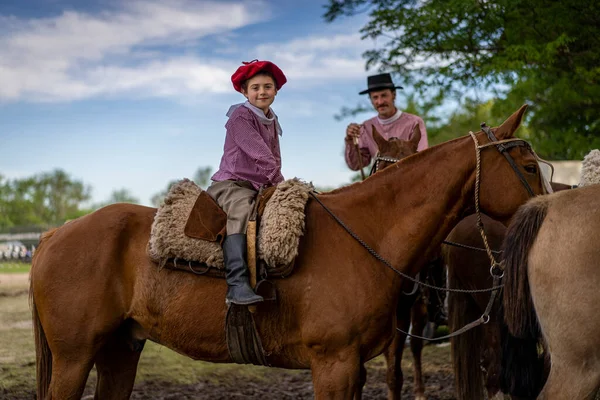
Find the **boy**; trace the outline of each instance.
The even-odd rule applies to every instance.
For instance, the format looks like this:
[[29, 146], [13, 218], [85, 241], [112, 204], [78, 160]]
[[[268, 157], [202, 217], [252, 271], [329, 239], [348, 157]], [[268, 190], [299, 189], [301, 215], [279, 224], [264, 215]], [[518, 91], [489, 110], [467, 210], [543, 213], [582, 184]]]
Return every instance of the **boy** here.
[[270, 107], [278, 91], [287, 81], [282, 71], [274, 64], [269, 61], [252, 60], [241, 65], [232, 76], [232, 82], [235, 90], [241, 92], [248, 100], [244, 103], [231, 106], [227, 114], [226, 135], [223, 154], [219, 169], [211, 178], [213, 182], [206, 192], [224, 209], [228, 216], [227, 225], [227, 235], [223, 243], [224, 262], [228, 287], [226, 302], [241, 305], [249, 305], [263, 301], [262, 297], [255, 294], [249, 283], [249, 276], [246, 258], [246, 228], [259, 188], [273, 186], [283, 181], [279, 140], [282, 131], [276, 115]]

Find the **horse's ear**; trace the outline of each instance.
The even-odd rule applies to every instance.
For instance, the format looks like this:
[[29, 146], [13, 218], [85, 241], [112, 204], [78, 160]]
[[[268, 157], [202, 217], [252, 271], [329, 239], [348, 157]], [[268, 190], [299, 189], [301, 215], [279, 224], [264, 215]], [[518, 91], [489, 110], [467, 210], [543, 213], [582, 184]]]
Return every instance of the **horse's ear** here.
[[421, 132], [418, 124], [413, 128], [413, 132], [412, 135], [410, 139], [410, 144], [414, 151], [416, 152], [418, 147], [418, 145], [421, 139]]
[[524, 114], [529, 105], [525, 104], [507, 119], [494, 131], [495, 135], [499, 140], [506, 139], [513, 137], [514, 133], [520, 125], [522, 121]]
[[380, 152], [384, 152], [387, 147], [388, 143], [388, 141], [383, 138], [377, 130], [375, 126], [373, 124], [372, 129], [372, 134], [373, 138], [377, 145]]

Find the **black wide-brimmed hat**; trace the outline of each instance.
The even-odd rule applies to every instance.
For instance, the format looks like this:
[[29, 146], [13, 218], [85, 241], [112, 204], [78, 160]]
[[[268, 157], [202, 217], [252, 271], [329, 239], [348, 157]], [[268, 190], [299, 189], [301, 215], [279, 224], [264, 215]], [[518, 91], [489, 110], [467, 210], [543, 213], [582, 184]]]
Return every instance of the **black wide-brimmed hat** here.
[[386, 89], [403, 89], [403, 87], [394, 85], [390, 73], [377, 74], [379, 75], [368, 76], [367, 80], [368, 88], [358, 93], [361, 95], [369, 93], [375, 91]]

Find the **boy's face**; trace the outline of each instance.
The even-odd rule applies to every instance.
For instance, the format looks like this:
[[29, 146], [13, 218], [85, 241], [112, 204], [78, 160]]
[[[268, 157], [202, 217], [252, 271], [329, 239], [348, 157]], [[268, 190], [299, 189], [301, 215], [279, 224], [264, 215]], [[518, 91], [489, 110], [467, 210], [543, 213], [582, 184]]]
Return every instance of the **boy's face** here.
[[258, 75], [249, 79], [246, 83], [246, 90], [242, 89], [242, 93], [252, 105], [263, 110], [266, 115], [276, 96], [277, 92], [274, 80], [270, 76], [262, 75]]

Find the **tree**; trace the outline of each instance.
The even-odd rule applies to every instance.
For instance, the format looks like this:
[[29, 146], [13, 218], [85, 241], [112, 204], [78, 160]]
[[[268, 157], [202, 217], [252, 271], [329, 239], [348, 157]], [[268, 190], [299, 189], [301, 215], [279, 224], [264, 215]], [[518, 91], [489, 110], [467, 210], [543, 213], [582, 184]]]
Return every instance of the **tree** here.
[[194, 176], [194, 182], [199, 186], [204, 189], [208, 187], [212, 173], [212, 167], [208, 166], [204, 167], [199, 167]]
[[582, 158], [590, 149], [600, 147], [600, 117], [598, 111], [600, 104], [600, 3], [594, 0], [566, 0], [551, 2], [540, 0], [510, 0], [488, 1], [456, 0], [443, 2], [432, 0], [330, 0], [323, 18], [330, 22], [344, 15], [352, 15], [364, 11], [369, 11], [368, 23], [360, 30], [364, 38], [376, 39], [381, 46], [365, 52], [367, 68], [373, 67], [398, 73], [424, 97], [444, 99], [462, 97], [467, 90], [486, 90], [487, 98], [496, 97], [492, 111], [493, 115], [508, 115], [526, 101], [532, 106], [526, 123], [531, 127], [530, 139], [538, 152], [552, 159]]
[[0, 227], [7, 227], [12, 226], [11, 220], [9, 214], [8, 215], [9, 209], [8, 199], [9, 187], [8, 183], [5, 179], [4, 176], [0, 174]]
[[171, 180], [167, 185], [165, 189], [153, 195], [151, 199], [151, 202], [153, 206], [158, 208], [159, 207], [163, 204], [164, 200], [170, 189], [173, 185], [179, 182], [179, 180]]
[[0, 228], [8, 228], [18, 225], [51, 225], [62, 224], [66, 220], [78, 217], [82, 214], [81, 205], [90, 199], [91, 188], [82, 182], [72, 178], [64, 171], [58, 169], [51, 172], [43, 173], [22, 179], [5, 180], [0, 179]]
[[123, 203], [128, 203], [139, 204], [139, 199], [132, 195], [129, 189], [124, 188], [117, 190], [113, 190], [109, 199], [106, 204]]
[[[194, 175], [194, 181], [200, 188], [205, 189], [208, 187], [211, 175], [212, 175], [212, 167], [208, 166], [198, 168], [198, 169]], [[151, 201], [154, 207], [158, 207], [162, 204], [172, 185], [176, 184], [180, 180], [171, 180], [167, 185], [165, 189], [159, 192], [152, 196]]]

